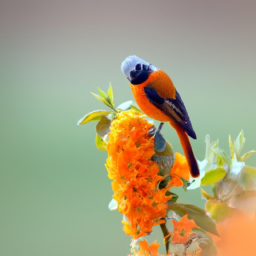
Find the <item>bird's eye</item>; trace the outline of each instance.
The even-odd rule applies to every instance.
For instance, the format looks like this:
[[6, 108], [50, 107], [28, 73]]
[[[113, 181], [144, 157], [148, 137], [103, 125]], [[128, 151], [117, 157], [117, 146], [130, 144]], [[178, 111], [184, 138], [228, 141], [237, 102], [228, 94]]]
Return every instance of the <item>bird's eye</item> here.
[[136, 72], [137, 71], [140, 71], [141, 69], [141, 64], [139, 63], [137, 63], [135, 67]]

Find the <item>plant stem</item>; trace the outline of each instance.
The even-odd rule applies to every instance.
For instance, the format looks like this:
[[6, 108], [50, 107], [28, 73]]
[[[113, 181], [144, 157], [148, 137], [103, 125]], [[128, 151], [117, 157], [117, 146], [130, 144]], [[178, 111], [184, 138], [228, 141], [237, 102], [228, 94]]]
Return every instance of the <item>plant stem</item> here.
[[160, 224], [160, 225], [164, 238], [164, 240], [166, 251], [167, 254], [169, 250], [169, 246], [170, 236], [166, 238], [165, 237], [169, 235], [169, 232], [167, 228], [166, 223], [164, 223]]

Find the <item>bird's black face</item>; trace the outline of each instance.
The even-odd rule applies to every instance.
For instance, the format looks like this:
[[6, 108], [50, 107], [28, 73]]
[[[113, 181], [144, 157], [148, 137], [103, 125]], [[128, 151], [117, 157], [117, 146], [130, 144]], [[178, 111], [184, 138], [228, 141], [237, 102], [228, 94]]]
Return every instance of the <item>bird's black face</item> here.
[[131, 71], [130, 74], [131, 79], [130, 80], [131, 84], [136, 85], [140, 84], [144, 82], [148, 79], [149, 75], [154, 72], [151, 68], [150, 65], [143, 64], [139, 63], [137, 63], [134, 70]]

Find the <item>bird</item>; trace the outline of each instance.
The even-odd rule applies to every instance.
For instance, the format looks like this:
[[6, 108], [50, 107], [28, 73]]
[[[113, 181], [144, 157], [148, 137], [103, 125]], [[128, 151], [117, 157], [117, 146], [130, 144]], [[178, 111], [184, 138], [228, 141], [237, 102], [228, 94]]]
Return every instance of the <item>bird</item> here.
[[136, 102], [142, 111], [149, 117], [161, 122], [157, 132], [160, 132], [164, 122], [167, 122], [175, 129], [180, 141], [182, 148], [190, 169], [191, 176], [195, 178], [199, 176], [200, 172], [198, 166], [197, 161], [194, 155], [188, 136], [194, 139], [197, 138], [188, 114], [180, 95], [174, 86], [171, 79], [164, 71], [144, 60], [134, 55], [133, 56], [129, 56], [122, 62], [121, 67], [122, 72], [125, 74], [130, 83], [131, 89]]

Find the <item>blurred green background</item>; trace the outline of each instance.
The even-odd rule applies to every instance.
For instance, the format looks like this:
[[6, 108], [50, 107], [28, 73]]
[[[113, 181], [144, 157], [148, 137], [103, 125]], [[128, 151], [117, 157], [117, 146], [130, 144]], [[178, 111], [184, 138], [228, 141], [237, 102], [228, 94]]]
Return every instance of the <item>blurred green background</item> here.
[[[117, 104], [133, 99], [127, 80], [120, 70], [121, 63], [126, 56], [135, 54], [161, 68], [170, 75], [186, 106], [198, 138], [191, 142], [196, 156], [200, 161], [204, 158], [205, 150], [204, 136], [209, 132], [212, 140], [220, 139], [220, 146], [228, 152], [228, 134], [235, 138], [243, 128], [247, 139], [244, 151], [256, 149], [255, 127], [256, 57], [256, 0], [239, 0], [206, 1], [202, 0], [184, 1], [165, 0], [161, 1], [142, 0], [138, 1], [60, 1], [0, 0], [0, 109], [1, 113], [0, 238], [0, 256], [37, 256], [128, 255], [130, 240], [122, 231], [121, 216], [118, 212], [110, 212], [107, 207], [112, 195], [111, 184], [104, 165], [107, 154], [95, 148], [95, 122], [80, 127], [75, 124], [84, 115], [93, 110], [105, 107], [89, 93], [97, 91], [97, 86], [106, 91], [110, 80], [113, 84]], [[185, 192], [180, 191], [180, 201], [204, 207], [200, 190]], [[165, 125], [163, 132], [176, 151], [183, 152], [175, 131]], [[162, 243], [162, 238], [156, 228], [152, 237]], [[256, 166], [255, 155], [246, 163]]]

